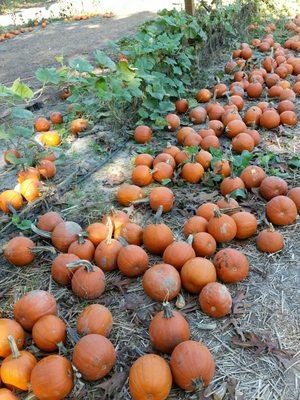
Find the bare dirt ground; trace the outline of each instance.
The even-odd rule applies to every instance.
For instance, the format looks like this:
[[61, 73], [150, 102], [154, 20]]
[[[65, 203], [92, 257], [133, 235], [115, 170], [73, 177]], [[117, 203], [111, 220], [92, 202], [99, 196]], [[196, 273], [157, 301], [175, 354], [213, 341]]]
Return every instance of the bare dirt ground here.
[[[300, 253], [299, 242], [300, 228], [299, 221], [281, 230], [285, 239], [285, 248], [278, 254], [268, 255], [258, 252], [255, 245], [255, 238], [245, 241], [233, 241], [229, 246], [243, 251], [249, 259], [251, 267], [249, 276], [245, 281], [228, 287], [235, 301], [232, 315], [221, 319], [212, 319], [202, 313], [197, 304], [197, 297], [183, 292], [185, 306], [182, 311], [191, 325], [191, 339], [203, 341], [212, 352], [216, 360], [217, 370], [213, 383], [206, 395], [185, 393], [174, 386], [168, 399], [253, 400], [299, 400], [299, 356], [300, 352], [299, 299], [299, 267]], [[58, 168], [58, 174], [49, 184], [49, 193], [42, 201], [26, 210], [23, 216], [33, 220], [40, 214], [50, 209], [60, 211], [66, 219], [75, 221], [85, 226], [100, 219], [104, 212], [112, 206], [119, 207], [114, 200], [115, 191], [122, 182], [130, 182], [132, 161], [137, 151], [131, 140], [102, 167], [99, 167], [104, 156], [99, 154], [97, 144], [103, 149], [116, 148], [122, 139], [120, 133], [100, 124], [94, 132], [75, 140], [65, 140], [63, 147], [67, 158]], [[67, 399], [74, 400], [130, 399], [127, 378], [128, 370], [133, 361], [141, 355], [154, 351], [149, 340], [148, 332], [149, 320], [161, 307], [145, 295], [141, 285], [141, 279], [127, 279], [118, 272], [106, 274], [107, 290], [97, 301], [108, 306], [114, 316], [114, 326], [110, 337], [118, 353], [118, 361], [111, 374], [102, 381], [90, 384], [78, 378], [74, 391]], [[104, 27], [96, 28], [90, 36], [91, 27], [96, 21], [88, 21], [64, 26], [50, 27], [40, 33], [48, 44], [49, 48], [42, 45], [37, 36], [30, 38], [38, 56], [35, 60], [22, 47], [22, 37], [6, 43], [5, 54], [20, 54], [13, 46], [18, 46], [23, 61], [17, 66], [12, 55], [5, 59], [5, 68], [0, 70], [1, 81], [11, 81], [20, 76], [31, 79], [37, 66], [52, 65], [53, 56], [60, 54], [53, 45], [53, 39], [61, 46], [60, 34], [71, 35], [64, 51], [66, 58], [81, 54], [89, 56], [93, 49], [104, 46], [98, 28], [103, 35], [118, 37], [128, 33], [128, 25], [133, 30], [141, 21], [137, 15], [123, 21], [119, 27], [114, 20], [101, 21]], [[25, 291], [38, 288], [50, 291], [59, 302], [59, 314], [68, 325], [69, 333], [64, 354], [71, 360], [77, 316], [89, 302], [78, 300], [69, 289], [58, 286], [49, 276], [52, 255], [44, 254], [29, 267], [17, 270], [3, 260], [0, 274], [1, 304], [4, 316], [12, 317], [12, 306], [17, 298]], [[194, 214], [195, 209], [204, 202], [217, 200], [220, 196], [217, 190], [198, 185], [185, 185], [174, 188], [176, 200], [174, 209], [162, 219], [173, 229], [176, 240], [182, 238], [182, 226], [185, 220]], [[257, 151], [271, 150], [286, 159], [299, 150], [299, 126], [282, 132], [260, 131], [264, 141]], [[239, 204], [246, 210], [253, 212], [260, 222], [259, 230], [264, 227], [263, 218], [265, 202], [254, 192]], [[126, 208], [133, 221], [144, 225], [152, 220], [152, 215], [146, 205]], [[47, 115], [54, 109], [65, 110], [65, 104], [50, 95], [44, 97], [44, 107], [35, 115]], [[167, 142], [176, 143], [174, 134], [162, 132], [159, 137], [155, 137], [150, 146], [155, 153], [159, 152]], [[16, 234], [17, 230], [2, 217], [0, 228], [1, 245]], [[9, 187], [17, 172], [2, 169], [0, 173], [1, 189]], [[296, 172], [286, 177], [289, 187], [299, 186], [299, 176]], [[45, 355], [28, 341], [28, 347], [38, 358]], [[211, 393], [222, 388], [227, 392], [223, 397], [214, 397]], [[44, 240], [27, 232], [36, 242], [47, 244]], [[151, 256], [150, 265], [161, 262], [160, 258]], [[297, 111], [299, 116], [300, 102], [298, 98]], [[81, 37], [80, 44], [73, 39]], [[68, 31], [69, 25], [75, 28]], [[144, 18], [152, 16], [147, 13]]]
[[107, 48], [107, 41], [114, 41], [126, 35], [133, 35], [140, 24], [146, 20], [154, 17], [156, 14], [149, 12], [140, 12], [129, 16], [116, 19], [112, 18], [108, 19], [100, 17], [96, 17], [85, 21], [73, 22], [68, 23], [56, 22], [48, 24], [46, 29], [36, 28], [33, 33], [26, 33], [15, 38], [0, 44], [0, 83], [8, 85], [19, 77], [30, 85], [34, 79], [36, 69], [42, 66], [44, 67], [57, 65], [54, 59], [55, 56], [63, 55], [66, 61], [75, 56], [91, 56], [94, 50]]

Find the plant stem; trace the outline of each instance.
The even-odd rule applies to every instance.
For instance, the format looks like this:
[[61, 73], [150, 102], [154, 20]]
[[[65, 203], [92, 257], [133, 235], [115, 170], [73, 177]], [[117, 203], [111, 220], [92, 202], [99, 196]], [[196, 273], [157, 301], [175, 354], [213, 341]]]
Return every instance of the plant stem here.
[[13, 336], [11, 335], [10, 334], [7, 338], [8, 340], [12, 355], [13, 359], [19, 358], [21, 354], [20, 353]]
[[40, 229], [36, 227], [36, 225], [32, 223], [31, 226], [31, 230], [35, 233], [42, 237], [50, 239], [52, 235], [51, 232], [45, 231]]
[[157, 224], [158, 224], [161, 218], [163, 210], [163, 206], [161, 205], [160, 204], [159, 208], [158, 208], [154, 218], [154, 223]]
[[173, 314], [171, 306], [169, 302], [165, 301], [162, 305], [164, 314], [164, 318], [170, 318], [174, 317], [174, 314]]
[[86, 260], [78, 260], [67, 264], [67, 268], [70, 269], [76, 268], [80, 266], [83, 266], [86, 270], [88, 272], [93, 272], [94, 268], [94, 267], [92, 263]]

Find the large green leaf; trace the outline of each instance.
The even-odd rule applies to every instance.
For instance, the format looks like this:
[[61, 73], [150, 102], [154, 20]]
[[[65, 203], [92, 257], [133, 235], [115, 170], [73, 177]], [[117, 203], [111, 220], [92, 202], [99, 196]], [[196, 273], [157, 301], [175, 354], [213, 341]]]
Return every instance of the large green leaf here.
[[54, 68], [39, 68], [36, 72], [36, 76], [38, 80], [45, 84], [51, 83], [54, 84], [58, 84], [60, 81], [60, 75], [58, 71]]
[[120, 74], [122, 79], [126, 81], [129, 81], [135, 78], [137, 69], [129, 66], [127, 62], [125, 61], [119, 61], [117, 65], [117, 69]]
[[14, 118], [23, 119], [30, 120], [28, 119], [33, 119], [33, 113], [30, 111], [20, 107], [13, 107], [12, 110], [12, 115]]
[[94, 69], [94, 67], [90, 64], [88, 60], [85, 59], [80, 57], [76, 57], [69, 61], [69, 66], [77, 71], [81, 73], [88, 72], [92, 72]]
[[97, 49], [94, 53], [94, 56], [97, 62], [101, 67], [108, 68], [112, 70], [116, 70], [116, 65], [114, 61], [102, 51], [98, 50]]
[[30, 99], [34, 97], [34, 94], [32, 90], [26, 85], [20, 81], [20, 78], [19, 78], [15, 80], [11, 88], [12, 92], [14, 93], [23, 99]]
[[15, 127], [11, 128], [12, 134], [18, 136], [18, 137], [31, 138], [33, 134], [33, 130], [32, 129], [21, 126], [13, 126]]

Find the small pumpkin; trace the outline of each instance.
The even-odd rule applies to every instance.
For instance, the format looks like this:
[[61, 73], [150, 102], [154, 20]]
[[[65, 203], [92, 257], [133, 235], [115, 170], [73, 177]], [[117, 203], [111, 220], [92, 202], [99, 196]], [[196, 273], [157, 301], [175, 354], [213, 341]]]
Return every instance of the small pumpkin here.
[[163, 154], [164, 153], [171, 155], [175, 160], [176, 153], [177, 155], [180, 151], [180, 149], [176, 146], [169, 144], [168, 143], [167, 148], [166, 146], [163, 150]]
[[118, 189], [116, 194], [116, 198], [119, 203], [120, 204], [124, 206], [129, 206], [133, 201], [141, 199], [145, 197], [143, 190], [138, 186], [134, 185], [123, 185]]
[[174, 167], [175, 169], [176, 164], [175, 160], [173, 156], [167, 153], [159, 153], [155, 158], [153, 162], [153, 165], [155, 168], [156, 164], [157, 164], [161, 162], [166, 162], [166, 163], [171, 165], [173, 169]]
[[134, 245], [141, 246], [143, 238], [143, 229], [140, 225], [133, 223], [127, 223], [127, 224], [123, 226], [120, 233], [120, 237], [124, 238], [127, 243], [131, 245]]
[[250, 165], [243, 169], [243, 170], [240, 175], [240, 177], [243, 181], [245, 185], [246, 188], [249, 189], [255, 188], [260, 186], [262, 182], [266, 177], [266, 175], [264, 171], [261, 167], [252, 165]]
[[15, 149], [9, 149], [5, 151], [3, 157], [6, 164], [14, 164], [15, 157], [16, 158], [21, 158], [21, 155], [19, 151]]
[[289, 197], [280, 195], [272, 198], [266, 205], [266, 215], [268, 219], [271, 223], [276, 225], [283, 226], [291, 224], [296, 221], [297, 215], [297, 208], [294, 202]]
[[247, 257], [241, 252], [235, 249], [226, 248], [217, 252], [213, 260], [214, 266], [215, 266], [218, 278], [223, 282], [228, 283], [235, 283], [243, 280], [247, 277], [249, 270], [249, 263]]
[[201, 390], [202, 386], [208, 386], [212, 379], [215, 373], [215, 363], [212, 355], [206, 346], [199, 342], [188, 340], [177, 345], [171, 355], [170, 364], [171, 369], [174, 381], [181, 389], [188, 391], [194, 391]]
[[137, 155], [134, 161], [135, 165], [135, 166], [144, 165], [149, 167], [150, 168], [152, 167], [153, 163], [153, 158], [150, 154], [144, 153]]
[[17, 212], [23, 205], [23, 199], [21, 194], [14, 190], [4, 190], [0, 195], [0, 209], [5, 213], [9, 213], [13, 211], [12, 209], [16, 210]]
[[56, 168], [55, 164], [51, 161], [47, 160], [43, 159], [45, 160], [40, 160], [36, 168], [39, 172], [42, 178], [49, 179], [50, 179], [54, 177], [56, 173]]
[[63, 116], [61, 112], [51, 112], [50, 115], [50, 121], [54, 124], [62, 124], [63, 122]]
[[195, 161], [200, 164], [201, 164], [204, 169], [205, 170], [209, 168], [211, 164], [212, 156], [208, 151], [201, 149], [195, 156]]
[[74, 365], [86, 381], [95, 381], [100, 379], [107, 375], [110, 372], [116, 361], [116, 352], [110, 340], [103, 336], [98, 334], [88, 334], [79, 340], [74, 347], [72, 361]]
[[244, 133], [240, 133], [235, 137], [233, 138], [232, 143], [232, 148], [236, 153], [240, 154], [244, 151], [252, 152], [255, 146], [254, 140], [249, 134], [242, 132]]
[[44, 214], [39, 217], [37, 223], [37, 227], [41, 230], [47, 231], [48, 232], [52, 232], [53, 230], [59, 223], [63, 222], [62, 218], [58, 212], [51, 211]]
[[268, 129], [273, 129], [278, 127], [280, 123], [280, 117], [276, 110], [272, 109], [268, 109], [264, 111], [260, 118], [260, 125], [265, 128]]
[[68, 285], [71, 281], [72, 276], [75, 271], [72, 269], [68, 269], [67, 265], [75, 261], [79, 261], [79, 257], [73, 254], [72, 254], [66, 253], [68, 254], [60, 254], [52, 261], [51, 270], [51, 274], [53, 279], [58, 283], [62, 285]]
[[64, 357], [59, 355], [50, 355], [40, 360], [33, 369], [32, 371], [30, 380], [33, 393], [38, 399], [62, 400], [67, 397], [73, 388], [73, 371], [71, 363]]
[[165, 162], [160, 162], [156, 164], [153, 171], [153, 176], [154, 180], [160, 183], [167, 179], [172, 179], [173, 175], [173, 167], [169, 164]]
[[11, 354], [4, 359], [1, 365], [1, 379], [4, 384], [10, 387], [18, 390], [27, 391], [29, 388], [30, 376], [33, 369], [37, 362], [36, 358], [30, 352], [23, 350], [19, 351], [19, 350], [14, 340], [13, 336], [8, 336], [7, 340], [8, 340], [11, 350]]
[[232, 305], [232, 299], [230, 293], [225, 285], [223, 285], [217, 282], [208, 283], [202, 290], [199, 296], [199, 302], [201, 310], [206, 314], [212, 317], [219, 318], [224, 316], [230, 313]]
[[300, 187], [294, 187], [288, 191], [287, 195], [295, 204], [297, 208], [298, 213], [300, 213]]
[[297, 117], [296, 113], [293, 111], [283, 111], [280, 115], [280, 120], [281, 124], [289, 126], [294, 126], [296, 125], [298, 120]]
[[87, 120], [83, 118], [79, 118], [72, 121], [71, 124], [70, 128], [73, 135], [78, 135], [78, 133], [85, 131], [88, 127], [89, 124]]
[[188, 241], [175, 241], [168, 246], [165, 250], [163, 254], [163, 259], [166, 264], [170, 264], [178, 270], [180, 270], [186, 261], [196, 256], [195, 252], [188, 239]]
[[260, 232], [256, 239], [256, 244], [258, 249], [262, 252], [270, 253], [274, 253], [279, 251], [283, 249], [284, 245], [284, 239], [282, 234], [278, 231], [277, 232], [271, 224], [270, 227]]
[[210, 218], [214, 216], [214, 211], [218, 209], [219, 208], [215, 203], [207, 202], [198, 207], [196, 211], [196, 215], [205, 218], [208, 222]]
[[190, 121], [195, 124], [197, 124], [197, 125], [202, 123], [206, 120], [207, 116], [207, 112], [206, 111], [203, 107], [199, 106], [190, 111], [189, 116]]
[[43, 351], [48, 352], [53, 352], [57, 350], [59, 344], [65, 342], [66, 336], [66, 324], [58, 317], [54, 315], [45, 315], [38, 320], [34, 325], [32, 329], [32, 337], [37, 347]]
[[92, 261], [94, 257], [95, 249], [94, 244], [89, 239], [85, 239], [82, 233], [77, 235], [77, 240], [71, 243], [69, 247], [68, 248], [68, 253], [73, 254], [84, 260]]
[[9, 342], [7, 338], [8, 336], [12, 336], [18, 349], [20, 350], [24, 347], [25, 339], [25, 333], [22, 327], [19, 323], [12, 319], [4, 318], [0, 318], [0, 357], [5, 358], [11, 354], [11, 350]]
[[97, 223], [90, 224], [86, 229], [87, 235], [88, 233], [87, 239], [91, 241], [94, 245], [94, 246], [98, 246], [102, 241], [106, 239], [108, 233], [108, 229], [106, 225], [104, 223], [100, 223], [96, 222]]
[[228, 160], [220, 160], [216, 161], [213, 167], [213, 171], [215, 174], [222, 175], [225, 177], [229, 177], [231, 173], [231, 168], [230, 164]]
[[183, 286], [188, 292], [193, 293], [199, 293], [202, 289], [207, 283], [216, 281], [216, 271], [214, 266], [212, 262], [204, 258], [199, 257], [195, 257], [187, 261], [183, 266], [180, 272], [181, 280]]
[[94, 334], [98, 334], [106, 337], [109, 336], [113, 323], [113, 318], [111, 313], [108, 308], [102, 305], [98, 304], [92, 304], [84, 308], [84, 309], [80, 314], [77, 319], [77, 323], [76, 327], [79, 334], [83, 335]]
[[180, 118], [175, 114], [169, 114], [165, 117], [166, 123], [167, 121], [167, 126], [168, 130], [173, 131], [175, 131], [180, 125]]
[[282, 195], [286, 195], [288, 190], [287, 183], [281, 178], [274, 176], [269, 176], [262, 180], [262, 181], [259, 187], [259, 192], [262, 197], [267, 200], [269, 200], [276, 196]]
[[152, 210], [157, 211], [160, 206], [164, 207], [163, 208], [163, 212], [168, 212], [172, 209], [174, 202], [174, 194], [171, 189], [170, 189], [166, 187], [156, 187], [151, 190], [149, 197], [150, 206]]
[[203, 217], [197, 215], [190, 218], [184, 223], [183, 232], [185, 237], [187, 237], [192, 234], [194, 234], [200, 232], [206, 232], [208, 223], [206, 219]]
[[35, 260], [35, 255], [34, 251], [35, 246], [34, 242], [30, 239], [26, 237], [22, 236], [16, 236], [8, 241], [4, 247], [4, 251], [3, 254], [7, 261], [16, 266], [21, 266], [19, 267], [27, 266]]
[[210, 90], [204, 88], [204, 89], [199, 90], [199, 91], [196, 96], [197, 101], [201, 103], [204, 103], [209, 102], [212, 96], [212, 92], [211, 94]]
[[242, 211], [234, 214], [230, 217], [236, 222], [237, 232], [235, 238], [238, 239], [245, 239], [250, 237], [253, 236], [257, 229], [257, 221], [254, 215], [249, 212]]
[[194, 235], [192, 245], [195, 252], [198, 257], [208, 257], [212, 255], [216, 250], [217, 245], [216, 241], [213, 236], [206, 232], [199, 232]]
[[25, 330], [30, 331], [38, 319], [46, 315], [57, 315], [57, 306], [55, 298], [49, 292], [41, 290], [33, 290], [23, 295], [15, 304], [13, 310], [14, 315], [15, 319]]
[[[234, 199], [227, 196], [225, 196], [225, 197], [217, 201], [216, 205], [218, 206], [220, 210], [225, 209], [230, 209], [234, 210], [235, 208], [239, 207], [239, 206], [238, 202]], [[235, 212], [233, 211], [230, 213], [232, 214]]]
[[230, 138], [234, 138], [235, 137], [239, 134], [246, 131], [247, 127], [246, 125], [242, 120], [238, 119], [234, 119], [227, 124], [226, 129], [226, 133]]
[[186, 181], [194, 184], [199, 182], [202, 178], [204, 174], [204, 169], [202, 165], [200, 163], [196, 162], [188, 162], [183, 165], [181, 172], [181, 177]]
[[77, 240], [78, 234], [82, 234], [82, 229], [78, 223], [71, 221], [66, 221], [60, 223], [56, 225], [52, 232], [51, 237], [52, 244], [59, 250], [66, 253], [71, 243]]
[[176, 136], [178, 143], [183, 144], [184, 141], [186, 136], [190, 134], [196, 134], [196, 132], [193, 128], [189, 127], [183, 127], [178, 131]]
[[210, 219], [207, 226], [207, 230], [214, 238], [218, 243], [226, 243], [232, 240], [236, 236], [237, 232], [237, 227], [235, 222], [231, 216], [225, 214], [221, 214], [219, 211], [215, 211], [215, 216]]
[[101, 241], [97, 247], [95, 251], [94, 260], [97, 266], [104, 271], [111, 271], [117, 268], [117, 258], [120, 251], [122, 247], [121, 243], [117, 240], [112, 238], [113, 226], [112, 221], [109, 216], [107, 219], [107, 227], [108, 231], [106, 240]]
[[49, 147], [58, 147], [61, 143], [62, 140], [60, 134], [56, 131], [48, 131], [39, 135], [39, 140], [44, 146]]
[[25, 179], [20, 185], [20, 192], [23, 197], [29, 202], [31, 202], [37, 200], [41, 195], [41, 189], [42, 185], [40, 181], [36, 179]]
[[217, 136], [208, 136], [201, 140], [201, 142], [200, 145], [202, 149], [207, 151], [208, 150], [211, 148], [220, 148], [220, 142]]
[[227, 177], [221, 182], [220, 187], [220, 191], [223, 196], [229, 195], [230, 194], [234, 191], [240, 189], [245, 189], [245, 185], [242, 179], [238, 177]]
[[136, 245], [128, 245], [124, 239], [125, 244], [120, 250], [118, 254], [117, 260], [117, 264], [119, 269], [125, 276], [132, 277], [136, 277], [142, 275], [148, 268], [149, 263], [149, 259], [147, 253], [140, 247]]
[[162, 353], [166, 353], [170, 354], [178, 344], [184, 341], [189, 340], [190, 334], [189, 324], [181, 313], [177, 311], [172, 310], [170, 303], [164, 301], [163, 306], [163, 310], [156, 314], [152, 320], [149, 327], [149, 336], [153, 347]]
[[145, 399], [165, 400], [169, 395], [172, 385], [172, 376], [170, 368], [166, 360], [155, 354], [146, 354], [146, 355], [139, 357], [132, 365], [129, 372], [129, 388], [131, 395], [134, 400], [147, 400]]
[[162, 254], [164, 251], [174, 240], [172, 231], [167, 225], [159, 222], [163, 207], [161, 205], [157, 211], [155, 218], [154, 224], [150, 224], [145, 227], [143, 233], [143, 242], [145, 247], [150, 253], [155, 254]]
[[186, 112], [188, 110], [189, 106], [188, 101], [185, 99], [180, 99], [175, 102], [175, 107], [177, 112], [182, 114]]
[[177, 296], [180, 291], [181, 287], [181, 283], [180, 276], [178, 272], [172, 265], [166, 264], [157, 264], [147, 270], [144, 275], [142, 280], [142, 284], [145, 292], [148, 296], [154, 300], [159, 301], [167, 301], [171, 300]]
[[132, 172], [131, 179], [133, 183], [134, 184], [138, 186], [146, 186], [152, 183], [153, 179], [151, 170], [148, 166], [144, 165], [139, 165], [134, 168]]
[[34, 127], [36, 131], [41, 132], [49, 131], [51, 126], [50, 122], [44, 117], [40, 117], [35, 120]]
[[80, 298], [85, 299], [94, 299], [100, 296], [104, 292], [105, 288], [105, 276], [102, 270], [98, 267], [93, 265], [89, 262], [85, 260], [80, 260], [72, 263], [68, 265], [68, 267], [72, 266], [80, 266], [75, 272], [72, 277], [71, 282], [72, 291]]
[[142, 144], [144, 144], [150, 141], [152, 137], [152, 131], [150, 127], [143, 125], [139, 125], [141, 126], [136, 127], [134, 133], [134, 139], [137, 143]]
[[103, 216], [102, 221], [102, 223], [106, 225], [108, 227], [107, 230], [108, 232], [110, 228], [109, 225], [112, 224], [113, 231], [114, 235], [113, 235], [115, 239], [119, 237], [120, 235], [121, 230], [126, 224], [130, 222], [129, 216], [126, 212], [114, 209], [112, 209], [109, 213], [109, 214]]

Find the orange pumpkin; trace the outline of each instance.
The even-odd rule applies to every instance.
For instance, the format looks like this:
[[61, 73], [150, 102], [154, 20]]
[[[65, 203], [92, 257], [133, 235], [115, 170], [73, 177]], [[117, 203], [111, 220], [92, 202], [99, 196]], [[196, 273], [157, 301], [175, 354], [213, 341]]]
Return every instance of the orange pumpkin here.
[[91, 304], [82, 311], [78, 317], [77, 322], [77, 332], [82, 335], [94, 334], [98, 334], [104, 336], [109, 336], [113, 323], [113, 318], [111, 313], [108, 308], [102, 305], [98, 304]]
[[266, 205], [266, 215], [269, 221], [273, 224], [282, 226], [291, 224], [296, 221], [297, 215], [297, 208], [294, 202], [289, 197], [280, 195], [272, 198]]
[[163, 254], [163, 259], [166, 264], [170, 264], [178, 270], [180, 270], [186, 261], [196, 256], [195, 252], [193, 248], [187, 240], [187, 242], [183, 241], [175, 241], [169, 245], [165, 250]]
[[55, 227], [61, 222], [63, 222], [63, 220], [59, 213], [52, 211], [51, 211], [44, 214], [39, 217], [37, 223], [37, 227], [41, 230], [47, 231], [48, 232], [52, 232]]
[[58, 317], [54, 315], [45, 315], [38, 320], [34, 325], [32, 331], [32, 337], [37, 347], [43, 351], [48, 352], [52, 352], [57, 350], [59, 344], [63, 343], [66, 338], [66, 324]]
[[132, 277], [136, 277], [142, 275], [148, 268], [149, 263], [149, 259], [147, 253], [140, 247], [136, 245], [128, 245], [125, 241], [126, 245], [121, 248], [118, 254], [117, 260], [117, 264], [119, 269], [125, 276]]
[[192, 234], [194, 234], [200, 232], [206, 232], [208, 223], [206, 219], [200, 216], [197, 215], [190, 218], [184, 223], [183, 232], [185, 236], [186, 237], [187, 237]]
[[148, 166], [149, 168], [152, 167], [153, 163], [153, 158], [150, 154], [144, 153], [137, 155], [134, 161], [135, 165], [135, 166], [144, 165]]
[[204, 258], [199, 257], [195, 257], [187, 261], [183, 266], [180, 273], [182, 285], [188, 292], [193, 293], [199, 293], [202, 289], [207, 283], [216, 281], [216, 271], [214, 266], [212, 262]]
[[206, 346], [199, 342], [188, 340], [177, 345], [171, 355], [170, 364], [171, 369], [174, 381], [181, 389], [188, 391], [193, 391], [200, 390], [203, 385], [208, 386], [212, 379], [215, 373], [215, 362], [210, 352]]
[[217, 252], [213, 260], [214, 266], [215, 266], [218, 278], [223, 282], [228, 283], [235, 283], [241, 281], [247, 277], [249, 270], [249, 263], [247, 257], [241, 252], [235, 249], [226, 248]]
[[217, 244], [213, 236], [206, 232], [199, 232], [194, 235], [193, 242], [192, 246], [195, 251], [197, 256], [200, 257], [208, 257], [212, 255], [216, 250]]
[[174, 194], [171, 189], [170, 189], [166, 187], [156, 187], [151, 190], [149, 197], [150, 206], [152, 210], [157, 211], [161, 205], [163, 207], [162, 211], [164, 212], [168, 212], [172, 209], [174, 201]]
[[172, 386], [172, 376], [170, 368], [167, 362], [160, 356], [153, 354], [146, 354], [146, 355], [139, 357], [132, 365], [129, 372], [129, 387], [131, 395], [134, 400], [152, 399], [159, 400], [166, 400], [169, 394]]
[[206, 314], [212, 317], [218, 317], [216, 318], [222, 317], [230, 313], [232, 305], [232, 299], [230, 293], [225, 285], [223, 285], [217, 282], [213, 282], [208, 284], [201, 290], [199, 297], [199, 302], [201, 310]]
[[100, 379], [107, 375], [110, 372], [116, 361], [116, 352], [110, 340], [103, 336], [98, 334], [89, 334], [80, 339], [76, 344], [74, 348], [72, 361], [74, 365], [86, 381], [95, 381]]
[[106, 239], [108, 232], [107, 226], [103, 223], [96, 223], [98, 222], [91, 224], [86, 228], [87, 235], [88, 234], [87, 238], [95, 245], [93, 246], [98, 246], [102, 241]]
[[235, 222], [231, 216], [224, 214], [219, 213], [221, 212], [216, 211], [215, 216], [210, 219], [208, 223], [207, 230], [214, 238], [218, 243], [225, 243], [230, 241], [236, 236], [237, 232], [237, 227]]
[[73, 254], [67, 254], [60, 254], [52, 261], [51, 270], [51, 274], [53, 279], [58, 283], [62, 285], [68, 285], [71, 281], [72, 276], [75, 271], [74, 269], [68, 269], [67, 265], [75, 261], [79, 261], [79, 257]]
[[26, 237], [22, 236], [16, 236], [7, 242], [5, 246], [4, 245], [4, 250], [3, 254], [7, 261], [16, 266], [23, 267], [28, 265], [35, 260], [35, 255], [34, 250], [35, 246], [34, 242], [30, 239]]
[[7, 340], [8, 336], [12, 336], [18, 349], [20, 350], [23, 348], [25, 340], [25, 333], [22, 327], [19, 323], [12, 319], [4, 318], [0, 318], [0, 357], [5, 358], [11, 354], [11, 350], [8, 339]]
[[4, 384], [10, 387], [18, 390], [27, 391], [29, 388], [30, 376], [33, 369], [37, 362], [36, 358], [29, 352], [24, 350], [19, 351], [19, 350], [12, 336], [8, 336], [7, 340], [9, 341], [10, 346], [11, 350], [11, 354], [4, 359], [1, 365], [1, 379]]
[[143, 190], [138, 186], [134, 185], [123, 185], [118, 189], [116, 194], [116, 198], [119, 203], [120, 204], [124, 206], [129, 206], [133, 201], [141, 199], [145, 197]]
[[263, 252], [270, 253], [274, 253], [280, 251], [284, 246], [284, 240], [283, 235], [279, 232], [275, 230], [273, 226], [270, 226], [270, 227], [260, 232], [256, 239], [256, 244], [258, 249]]
[[142, 283], [144, 290], [149, 297], [157, 301], [166, 301], [171, 300], [177, 296], [181, 288], [180, 276], [178, 272], [172, 265], [166, 264], [157, 264], [147, 270], [143, 276]]
[[282, 195], [286, 195], [288, 190], [287, 183], [281, 178], [274, 176], [269, 176], [262, 180], [262, 181], [259, 187], [259, 192], [262, 197], [267, 200], [269, 200], [276, 196]]
[[23, 199], [21, 194], [14, 190], [4, 190], [0, 195], [0, 208], [4, 213], [8, 213], [12, 212], [12, 208], [17, 211], [23, 206]]
[[145, 227], [143, 233], [143, 242], [145, 247], [150, 253], [155, 254], [162, 254], [164, 251], [174, 240], [172, 231], [168, 226], [162, 223], [153, 223], [155, 224], [150, 224]]
[[133, 223], [127, 223], [127, 224], [123, 226], [120, 233], [120, 237], [124, 238], [127, 243], [130, 244], [139, 246], [142, 244], [143, 236], [143, 229], [140, 225]]
[[300, 187], [294, 187], [288, 191], [287, 195], [295, 204], [297, 208], [298, 213], [300, 213]]
[[254, 215], [248, 212], [241, 211], [243, 212], [234, 213], [231, 217], [235, 222], [236, 223], [237, 231], [235, 238], [238, 239], [245, 239], [250, 237], [253, 236], [257, 229], [257, 221]]
[[58, 355], [50, 355], [40, 360], [33, 369], [31, 375], [31, 385], [33, 393], [38, 399], [42, 399], [61, 400], [67, 397], [73, 387], [73, 370], [70, 362], [65, 357]]
[[80, 260], [75, 262], [72, 264], [82, 265], [75, 272], [72, 277], [71, 282], [72, 291], [80, 298], [85, 299], [94, 299], [100, 296], [104, 292], [105, 288], [105, 276], [102, 270], [98, 267], [93, 265], [89, 262], [84, 260]]
[[51, 239], [53, 245], [59, 250], [66, 253], [71, 243], [76, 241], [78, 234], [82, 234], [82, 229], [78, 223], [71, 221], [65, 221], [67, 222], [62, 222], [56, 225], [52, 232]]
[[170, 354], [178, 344], [184, 341], [189, 340], [190, 334], [189, 324], [181, 313], [173, 310], [168, 302], [164, 302], [163, 305], [163, 310], [156, 314], [152, 320], [149, 327], [149, 336], [153, 347], [161, 352]]
[[95, 249], [94, 245], [89, 239], [85, 239], [82, 234], [78, 234], [78, 236], [77, 240], [72, 242], [68, 248], [68, 253], [73, 254], [84, 260], [92, 261], [94, 257]]
[[206, 219], [208, 222], [210, 218], [214, 216], [214, 212], [216, 209], [217, 211], [219, 207], [214, 203], [208, 202], [209, 203], [205, 203], [198, 207], [196, 211], [196, 215]]
[[230, 194], [234, 191], [240, 189], [245, 189], [245, 185], [241, 178], [237, 177], [227, 177], [221, 182], [220, 187], [220, 191], [223, 196], [229, 195]]
[[266, 178], [266, 174], [262, 168], [257, 166], [250, 165], [243, 169], [243, 170], [240, 175], [240, 177], [243, 181], [247, 189], [255, 188], [260, 186], [262, 181]]

